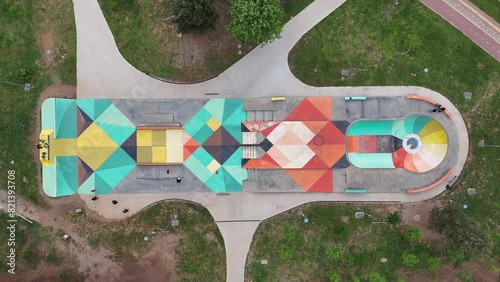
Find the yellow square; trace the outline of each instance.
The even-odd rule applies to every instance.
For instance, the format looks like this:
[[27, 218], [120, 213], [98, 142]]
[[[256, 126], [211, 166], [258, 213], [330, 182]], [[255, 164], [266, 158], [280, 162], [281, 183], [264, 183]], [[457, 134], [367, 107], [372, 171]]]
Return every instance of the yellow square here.
[[152, 146], [152, 130], [137, 130], [137, 146]]
[[216, 171], [222, 166], [218, 163], [219, 162], [214, 159], [207, 167], [207, 168], [212, 174], [217, 172]]
[[152, 147], [137, 147], [137, 163], [152, 163]]
[[152, 130], [152, 146], [158, 147], [162, 147], [166, 146], [166, 130]]
[[152, 147], [152, 155], [153, 163], [166, 163], [166, 148], [164, 147]]
[[221, 125], [214, 117], [213, 117], [209, 119], [206, 124], [215, 132]]

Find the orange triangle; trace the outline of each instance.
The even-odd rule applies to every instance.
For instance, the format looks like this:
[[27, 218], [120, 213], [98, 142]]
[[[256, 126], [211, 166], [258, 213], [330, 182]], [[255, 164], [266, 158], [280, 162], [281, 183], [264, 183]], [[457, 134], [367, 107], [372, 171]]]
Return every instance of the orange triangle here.
[[184, 145], [186, 147], [195, 147], [193, 146], [199, 147], [199, 145], [194, 138], [192, 138], [188, 140]]
[[285, 119], [285, 120], [290, 121], [307, 121], [305, 120], [314, 121], [321, 121], [330, 120], [324, 116], [308, 99], [303, 99], [301, 103], [295, 107], [292, 111]]
[[303, 145], [304, 143], [296, 134], [289, 130], [273, 145]]
[[193, 152], [190, 152], [185, 146], [183, 149], [184, 162], [185, 161], [189, 158], [192, 153]]
[[322, 146], [308, 145], [315, 153], [318, 157], [319, 156], [328, 167], [332, 167], [346, 152], [346, 150], [345, 145], [335, 144], [331, 145], [324, 145]]
[[323, 171], [325, 173], [306, 191], [309, 192], [333, 192], [333, 178], [332, 171], [333, 170], [330, 169]]
[[184, 146], [184, 150], [185, 149], [191, 153], [195, 153], [193, 152], [195, 151], [200, 147], [198, 146]]
[[260, 167], [260, 163], [259, 159], [250, 159], [243, 167], [243, 168], [250, 169], [259, 169]]
[[278, 123], [274, 124], [269, 127], [265, 129], [260, 131], [266, 138], [280, 123], [279, 121]]
[[327, 120], [331, 121], [332, 119], [332, 97], [309, 97], [305, 99], [308, 99], [316, 108], [316, 109], [324, 115]]
[[316, 183], [319, 178], [325, 173], [325, 170], [311, 169], [285, 169], [285, 170], [296, 182], [299, 185], [306, 191], [315, 183]]
[[281, 168], [281, 166], [277, 163], [276, 162], [271, 156], [266, 153], [261, 158], [261, 167], [264, 168]]
[[326, 169], [332, 167], [325, 164], [325, 163], [319, 156], [315, 155], [311, 160], [302, 167], [305, 169], [309, 169], [307, 168], [314, 169]]
[[316, 134], [322, 130], [329, 121], [303, 121], [303, 124], [307, 126], [314, 134]]

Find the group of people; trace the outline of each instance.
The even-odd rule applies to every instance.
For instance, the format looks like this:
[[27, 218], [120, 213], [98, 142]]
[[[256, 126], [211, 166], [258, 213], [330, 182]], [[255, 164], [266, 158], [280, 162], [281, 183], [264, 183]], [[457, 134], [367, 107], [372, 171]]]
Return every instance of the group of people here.
[[[95, 201], [99, 199], [99, 197], [98, 196], [94, 196], [90, 199], [93, 201]], [[118, 201], [117, 200], [113, 200], [111, 201], [113, 205], [119, 204], [118, 203]], [[124, 213], [126, 213], [130, 210], [128, 209], [123, 209], [122, 212]], [[92, 190], [90, 191], [94, 193], [95, 193], [96, 190], [94, 189]]]
[[432, 112], [436, 112], [434, 113], [438, 112], [437, 113], [443, 112], [447, 109], [441, 105], [442, 104], [436, 103], [435, 106], [436, 108], [429, 111]]

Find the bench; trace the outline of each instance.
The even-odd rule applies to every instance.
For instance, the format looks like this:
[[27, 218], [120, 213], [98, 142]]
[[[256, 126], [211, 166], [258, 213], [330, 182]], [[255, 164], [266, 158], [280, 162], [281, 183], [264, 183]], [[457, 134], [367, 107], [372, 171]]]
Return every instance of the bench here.
[[361, 101], [366, 100], [366, 96], [347, 96], [344, 98], [346, 101], [350, 100], [354, 100]]
[[354, 189], [348, 188], [350, 189], [345, 189], [344, 192], [347, 193], [365, 193], [367, 192], [366, 189]]
[[280, 97], [273, 97], [272, 96], [271, 101], [275, 102], [273, 101], [285, 101], [286, 99], [287, 98], [282, 96]]

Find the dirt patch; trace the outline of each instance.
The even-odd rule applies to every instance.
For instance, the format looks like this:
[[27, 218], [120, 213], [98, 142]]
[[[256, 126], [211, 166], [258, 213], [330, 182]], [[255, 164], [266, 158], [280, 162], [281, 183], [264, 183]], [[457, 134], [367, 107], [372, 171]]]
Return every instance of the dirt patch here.
[[405, 281], [410, 282], [433, 281], [447, 282], [451, 282], [462, 281], [459, 277], [460, 274], [467, 276], [472, 279], [472, 281], [490, 282], [494, 282], [499, 281], [500, 276], [489, 271], [485, 266], [475, 262], [469, 262], [459, 267], [455, 268], [451, 265], [444, 265], [436, 271], [432, 272], [425, 270], [414, 273], [407, 271], [402, 270], [398, 271], [398, 275], [405, 279]]
[[347, 216], [342, 216], [341, 219], [343, 223], [348, 224], [349, 222], [349, 217]]
[[429, 229], [428, 225], [430, 213], [434, 206], [442, 206], [442, 200], [435, 197], [429, 200], [415, 203], [405, 203], [401, 204], [400, 209], [402, 216], [402, 223], [406, 225], [419, 226], [422, 234], [424, 236], [424, 240], [429, 241], [434, 241], [438, 240], [443, 239], [439, 234]]
[[175, 251], [179, 242], [179, 236], [172, 234], [164, 234], [153, 237], [151, 241], [151, 245], [147, 251], [142, 255], [139, 262], [135, 264], [128, 265], [124, 268], [126, 269], [122, 274], [120, 281], [163, 281], [178, 281], [179, 279], [175, 272], [175, 266], [176, 262], [175, 255]]

